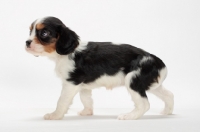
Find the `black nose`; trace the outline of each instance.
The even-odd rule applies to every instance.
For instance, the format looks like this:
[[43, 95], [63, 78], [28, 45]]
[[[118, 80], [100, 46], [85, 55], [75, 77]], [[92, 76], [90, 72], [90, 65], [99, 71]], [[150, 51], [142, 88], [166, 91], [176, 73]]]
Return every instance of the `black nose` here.
[[29, 48], [32, 41], [33, 40], [27, 40], [26, 42], [26, 46]]

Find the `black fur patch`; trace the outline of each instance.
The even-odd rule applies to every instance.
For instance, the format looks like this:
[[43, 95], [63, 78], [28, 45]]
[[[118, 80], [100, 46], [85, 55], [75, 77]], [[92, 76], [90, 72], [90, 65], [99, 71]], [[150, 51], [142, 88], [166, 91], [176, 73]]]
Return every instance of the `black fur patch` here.
[[59, 36], [59, 38], [56, 44], [56, 50], [58, 54], [62, 55], [66, 55], [72, 53], [79, 44], [78, 39], [79, 41], [79, 36], [73, 31], [68, 28], [64, 25], [63, 24], [60, 28], [59, 26], [59, 32], [58, 30]]
[[125, 75], [126, 74], [131, 71], [131, 61], [137, 58], [138, 55], [141, 54], [145, 55], [147, 53], [144, 51], [129, 45], [124, 44], [120, 45], [113, 45], [112, 43], [108, 42], [89, 42], [86, 49], [84, 51], [75, 53], [75, 59], [74, 57], [75, 63], [75, 68], [74, 72], [71, 72], [70, 75], [69, 81], [73, 81], [75, 84], [86, 83], [92, 82], [104, 74], [111, 75], [118, 73], [122, 68]]
[[160, 59], [155, 56], [151, 54], [149, 56], [153, 59], [148, 60], [141, 64], [139, 63], [143, 56], [138, 56], [138, 57], [135, 61], [135, 63], [132, 63], [132, 70], [136, 70], [140, 69], [140, 74], [137, 76], [132, 77], [131, 84], [130, 82], [130, 87], [135, 91], [139, 92], [140, 95], [144, 97], [147, 97], [145, 91], [148, 90], [152, 83], [158, 82], [158, 80], [157, 80], [159, 76], [159, 70], [160, 70], [165, 67], [165, 64]]

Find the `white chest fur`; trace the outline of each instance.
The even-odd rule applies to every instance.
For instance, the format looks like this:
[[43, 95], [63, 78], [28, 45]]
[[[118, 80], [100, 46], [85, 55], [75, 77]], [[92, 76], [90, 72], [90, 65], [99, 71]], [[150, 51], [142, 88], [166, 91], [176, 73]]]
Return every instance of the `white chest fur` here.
[[73, 71], [74, 69], [74, 65], [75, 65], [73, 60], [69, 59], [69, 57], [67, 56], [59, 56], [56, 61], [55, 71], [58, 77], [62, 79], [64, 79], [68, 78], [69, 74], [69, 72]]

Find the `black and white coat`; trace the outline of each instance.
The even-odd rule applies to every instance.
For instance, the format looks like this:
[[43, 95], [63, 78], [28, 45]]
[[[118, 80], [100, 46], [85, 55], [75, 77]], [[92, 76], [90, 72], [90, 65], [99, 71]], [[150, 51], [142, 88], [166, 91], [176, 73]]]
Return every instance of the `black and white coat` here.
[[93, 102], [91, 96], [91, 90], [102, 86], [111, 89], [118, 86], [125, 86], [130, 94], [135, 105], [134, 110], [126, 114], [122, 114], [117, 117], [121, 120], [138, 119], [150, 108], [149, 102], [147, 98], [146, 91], [150, 92], [154, 94], [164, 101], [165, 107], [162, 113], [165, 114], [172, 114], [174, 101], [173, 100], [173, 94], [164, 88], [162, 84], [167, 74], [167, 69], [163, 61], [154, 55], [143, 50], [127, 44], [116, 44], [109, 42], [84, 42], [80, 41], [78, 35], [73, 31], [68, 28], [58, 19], [54, 17], [47, 17], [38, 19], [31, 24], [30, 31], [30, 36], [26, 43], [26, 51], [36, 56], [46, 56], [56, 63], [55, 70], [59, 78], [62, 78], [62, 91], [58, 101], [56, 110], [53, 112], [44, 116], [45, 119], [49, 120], [62, 119], [67, 111], [74, 96], [79, 92], [81, 100], [84, 106], [83, 110], [78, 113], [81, 115], [93, 115]]

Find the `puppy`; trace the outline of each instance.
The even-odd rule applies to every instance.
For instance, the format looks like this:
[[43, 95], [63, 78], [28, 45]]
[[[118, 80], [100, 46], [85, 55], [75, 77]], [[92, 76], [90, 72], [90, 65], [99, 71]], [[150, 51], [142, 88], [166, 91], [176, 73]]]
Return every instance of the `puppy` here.
[[49, 120], [53, 120], [62, 119], [67, 111], [71, 103], [74, 96], [79, 92], [84, 108], [79, 114], [83, 116], [93, 114], [93, 101], [91, 97], [91, 90], [100, 87], [106, 87], [108, 90], [118, 86], [125, 86], [130, 94], [135, 107], [131, 112], [119, 115], [117, 119], [126, 120], [139, 119], [147, 110], [148, 112], [150, 106], [147, 98], [146, 91], [154, 94], [165, 103], [165, 107], [162, 113], [165, 114], [172, 114], [174, 102], [172, 93], [164, 88], [162, 84], [167, 74], [167, 69], [163, 61], [154, 55], [136, 47], [126, 44], [117, 45], [110, 42], [90, 42], [84, 43], [80, 41], [78, 35], [63, 24], [62, 21], [54, 17], [46, 17], [44, 18], [38, 19], [33, 22], [30, 27], [30, 36], [26, 43], [25, 47], [26, 51], [36, 56], [45, 56], [54, 61], [55, 63], [55, 70], [57, 75], [62, 81], [62, 91], [55, 111], [44, 116], [44, 119]]

